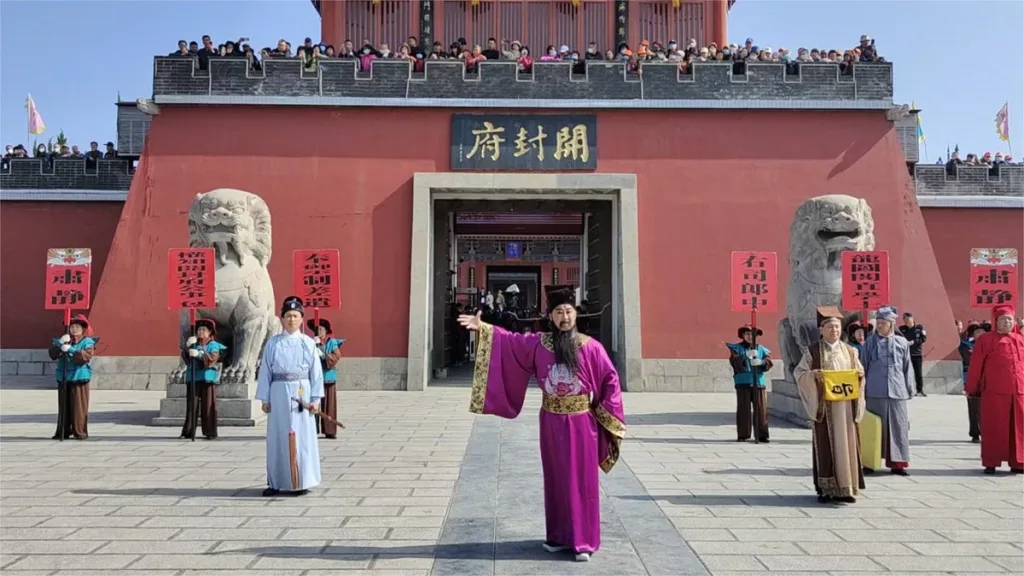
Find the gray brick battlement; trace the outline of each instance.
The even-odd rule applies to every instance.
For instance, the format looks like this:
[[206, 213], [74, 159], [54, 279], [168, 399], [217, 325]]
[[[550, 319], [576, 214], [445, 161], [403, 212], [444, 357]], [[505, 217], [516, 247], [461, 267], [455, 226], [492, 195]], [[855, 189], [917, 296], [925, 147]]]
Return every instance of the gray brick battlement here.
[[958, 166], [957, 176], [947, 176], [945, 166], [941, 165], [919, 165], [915, 167], [916, 192], [918, 196], [1024, 196], [1024, 165], [1002, 165], [997, 173], [992, 173], [989, 168], [980, 166]]
[[85, 159], [73, 158], [58, 158], [49, 163], [39, 159], [11, 159], [5, 162], [0, 172], [0, 190], [99, 190], [128, 191], [135, 170], [131, 161], [119, 159], [101, 159], [95, 162], [95, 168], [87, 167]]
[[569, 62], [535, 62], [532, 73], [519, 73], [515, 61], [480, 62], [478, 72], [467, 72], [462, 61], [427, 60], [424, 73], [414, 73], [410, 61], [376, 60], [368, 72], [360, 72], [354, 59], [322, 60], [316, 70], [306, 71], [298, 60], [265, 58], [262, 71], [251, 71], [243, 59], [211, 59], [208, 70], [200, 70], [193, 58], [155, 57], [154, 64], [153, 96], [157, 104], [364, 105], [451, 107], [578, 107], [582, 103], [595, 108], [764, 108], [787, 109], [889, 109], [894, 94], [891, 63], [857, 64], [852, 76], [840, 75], [837, 64], [802, 64], [796, 74], [787, 74], [785, 65], [773, 63], [748, 63], [745, 74], [734, 74], [732, 64], [697, 63], [692, 74], [681, 74], [676, 63], [645, 63], [640, 74], [628, 73], [623, 62], [588, 62], [585, 74], [574, 75]]

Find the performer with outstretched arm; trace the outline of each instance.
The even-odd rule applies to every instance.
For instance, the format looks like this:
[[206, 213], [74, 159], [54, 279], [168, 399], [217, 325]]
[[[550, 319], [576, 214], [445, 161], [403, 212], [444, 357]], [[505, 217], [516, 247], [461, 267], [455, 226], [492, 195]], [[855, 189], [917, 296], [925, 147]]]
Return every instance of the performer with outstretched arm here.
[[462, 315], [457, 319], [462, 326], [479, 333], [470, 405], [470, 412], [495, 415], [510, 419], [518, 416], [523, 406], [530, 378], [536, 376], [543, 393], [542, 410], [540, 414], [540, 448], [544, 477], [544, 496], [547, 533], [543, 547], [550, 552], [572, 551], [577, 561], [586, 562], [600, 546], [600, 493], [598, 469], [609, 472], [619, 458], [619, 448], [626, 430], [618, 375], [602, 344], [576, 331], [577, 314], [572, 290], [548, 292], [548, 329], [541, 333], [517, 334], [481, 321], [479, 316]]
[[[199, 417], [203, 436], [207, 439], [216, 439], [218, 435], [217, 424], [216, 387], [220, 379], [220, 357], [228, 348], [215, 340], [216, 332], [215, 323], [208, 319], [200, 319], [195, 324], [195, 335], [188, 338], [181, 355], [187, 364], [186, 382], [193, 382], [198, 391]], [[193, 438], [195, 429], [196, 420], [186, 417], [180, 438]], [[185, 413], [196, 415], [194, 410]]]
[[[320, 410], [332, 419], [337, 419], [337, 394], [336, 390], [337, 374], [337, 365], [341, 358], [341, 349], [346, 339], [333, 338], [332, 326], [329, 320], [321, 318], [317, 327], [313, 319], [307, 321], [307, 325], [316, 335], [313, 339], [317, 347], [317, 354], [320, 361], [324, 380], [324, 395], [320, 404]], [[316, 421], [318, 434], [323, 433], [326, 439], [336, 439], [337, 428], [333, 423], [318, 415]]]
[[264, 348], [258, 376], [256, 399], [262, 401], [262, 411], [268, 415], [266, 452], [267, 460], [268, 488], [263, 492], [263, 496], [274, 496], [283, 491], [302, 496], [321, 482], [321, 474], [315, 414], [319, 411], [317, 407], [324, 394], [323, 374], [313, 339], [301, 332], [304, 312], [301, 299], [293, 296], [285, 299], [282, 306], [282, 332], [270, 338]]
[[84, 315], [79, 314], [72, 319], [68, 327], [68, 333], [58, 338], [54, 338], [49, 353], [50, 358], [57, 361], [56, 368], [56, 379], [58, 386], [64, 386], [63, 407], [59, 407], [59, 415], [57, 429], [52, 439], [59, 439], [72, 437], [80, 441], [88, 438], [89, 383], [92, 375], [90, 363], [95, 354], [95, 346], [99, 339], [95, 337], [88, 321]]

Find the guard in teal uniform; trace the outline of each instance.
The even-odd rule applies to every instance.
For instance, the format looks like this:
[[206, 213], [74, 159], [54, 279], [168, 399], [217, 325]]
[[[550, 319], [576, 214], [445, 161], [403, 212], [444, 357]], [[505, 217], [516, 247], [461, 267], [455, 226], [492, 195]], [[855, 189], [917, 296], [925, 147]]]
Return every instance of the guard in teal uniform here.
[[873, 326], [869, 323], [866, 328], [858, 321], [852, 321], [847, 328], [847, 344], [858, 351], [859, 357], [863, 357], [863, 345], [867, 336], [873, 331]]
[[[734, 381], [737, 399], [736, 421], [738, 441], [745, 441], [750, 438], [752, 425], [751, 419], [754, 397], [754, 393], [758, 395], [756, 423], [758, 441], [765, 443], [769, 442], [769, 434], [766, 391], [766, 375], [773, 365], [770, 356], [770, 350], [759, 344], [755, 348], [753, 344], [753, 328], [746, 324], [738, 329], [739, 342], [727, 344], [730, 354], [730, 363], [734, 372]], [[756, 330], [759, 338], [763, 333], [761, 329]]]
[[[196, 322], [195, 335], [187, 339], [182, 355], [187, 365], [186, 382], [195, 382], [199, 407], [198, 413], [203, 436], [210, 441], [218, 437], [217, 423], [216, 388], [220, 378], [220, 361], [227, 347], [215, 340], [216, 332], [215, 323], [211, 320], [203, 319]], [[191, 438], [194, 433], [196, 425], [195, 419], [186, 418], [182, 430], [181, 438]], [[194, 409], [191, 414], [197, 414]]]
[[56, 368], [56, 380], [59, 386], [63, 381], [65, 385], [63, 427], [60, 422], [52, 439], [73, 438], [84, 441], [88, 436], [89, 385], [92, 374], [90, 363], [95, 354], [95, 347], [99, 340], [93, 333], [90, 324], [84, 315], [78, 314], [71, 320], [68, 333], [58, 338], [54, 338], [49, 353], [50, 358], [57, 361]]
[[[337, 421], [337, 365], [341, 358], [341, 349], [346, 339], [333, 338], [333, 333], [330, 321], [323, 319], [319, 319], [319, 326], [311, 319], [307, 323], [308, 328], [317, 335], [313, 339], [317, 346], [317, 354], [320, 360], [324, 379], [324, 396], [321, 401], [321, 411]], [[316, 418], [317, 426], [317, 434], [323, 434], [328, 439], [335, 439], [337, 432], [336, 425], [318, 417]]]

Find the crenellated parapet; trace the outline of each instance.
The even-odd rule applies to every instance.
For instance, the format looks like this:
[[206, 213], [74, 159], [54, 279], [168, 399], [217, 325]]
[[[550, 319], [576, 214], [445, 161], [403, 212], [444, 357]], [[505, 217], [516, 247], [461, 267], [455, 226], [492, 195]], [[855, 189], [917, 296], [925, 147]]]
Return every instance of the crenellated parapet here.
[[985, 166], [959, 166], [955, 176], [948, 176], [944, 165], [930, 165], [918, 164], [915, 168], [916, 191], [918, 196], [979, 196], [1024, 197], [1024, 165], [1001, 165], [997, 172]]
[[747, 63], [745, 74], [734, 74], [733, 64], [697, 63], [692, 74], [681, 74], [676, 63], [647, 63], [638, 74], [629, 72], [621, 62], [588, 62], [584, 74], [572, 74], [571, 62], [535, 62], [531, 73], [519, 72], [515, 61], [480, 62], [478, 72], [467, 72], [462, 61], [429, 60], [423, 73], [414, 73], [410, 62], [398, 60], [377, 60], [368, 72], [360, 72], [354, 59], [322, 60], [314, 71], [305, 70], [299, 60], [265, 58], [262, 71], [250, 70], [244, 59], [211, 59], [207, 70], [200, 70], [192, 58], [155, 57], [153, 94], [156, 104], [272, 104], [450, 107], [578, 107], [582, 101], [603, 108], [887, 109], [892, 105], [893, 89], [892, 66], [888, 63], [857, 64], [852, 75], [841, 75], [837, 64], [801, 64], [796, 73], [787, 73], [786, 66], [776, 63]]
[[66, 190], [71, 191], [84, 190], [127, 191], [130, 187], [134, 172], [133, 162], [125, 159], [100, 159], [89, 165], [83, 158], [58, 158], [51, 161], [45, 161], [41, 159], [12, 159], [5, 161], [0, 172], [0, 190], [30, 190], [37, 191]]

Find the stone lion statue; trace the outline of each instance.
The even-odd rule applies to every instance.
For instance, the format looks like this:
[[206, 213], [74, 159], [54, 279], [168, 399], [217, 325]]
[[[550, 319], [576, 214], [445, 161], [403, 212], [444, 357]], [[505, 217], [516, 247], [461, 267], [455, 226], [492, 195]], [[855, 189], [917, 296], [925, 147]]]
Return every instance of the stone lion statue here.
[[[228, 358], [220, 380], [225, 383], [250, 382], [254, 377], [264, 343], [271, 336], [281, 331], [281, 324], [275, 313], [274, 291], [267, 268], [272, 254], [271, 216], [266, 203], [257, 195], [240, 190], [223, 188], [196, 195], [189, 212], [190, 247], [213, 247], [216, 254], [216, 309], [197, 311], [197, 318], [213, 319], [217, 327], [217, 339], [228, 346]], [[190, 336], [187, 310], [181, 313], [181, 344]], [[186, 367], [184, 361], [171, 376], [171, 382], [183, 383]]]
[[875, 247], [874, 226], [871, 208], [865, 200], [845, 195], [826, 195], [809, 199], [799, 206], [790, 228], [789, 258], [791, 271], [787, 290], [786, 315], [779, 323], [779, 340], [787, 379], [792, 380], [792, 371], [800, 361], [803, 351], [819, 339], [816, 308], [825, 305], [841, 306], [842, 286], [841, 252], [871, 250]]

